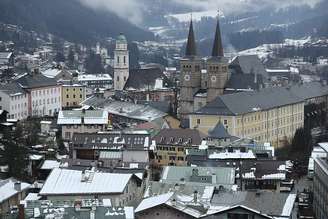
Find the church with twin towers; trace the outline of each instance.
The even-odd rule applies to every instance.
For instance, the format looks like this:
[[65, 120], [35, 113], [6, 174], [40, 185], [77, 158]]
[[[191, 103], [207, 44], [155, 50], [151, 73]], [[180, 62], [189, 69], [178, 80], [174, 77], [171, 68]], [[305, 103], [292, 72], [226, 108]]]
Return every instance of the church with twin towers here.
[[204, 106], [213, 100], [218, 96], [223, 94], [225, 86], [229, 78], [228, 67], [228, 61], [224, 56], [220, 27], [219, 18], [217, 22], [214, 40], [211, 56], [205, 59], [205, 60], [198, 56], [197, 53], [193, 24], [191, 19], [185, 55], [180, 61], [180, 84], [179, 107], [178, 112], [180, 119], [187, 119], [188, 115]]

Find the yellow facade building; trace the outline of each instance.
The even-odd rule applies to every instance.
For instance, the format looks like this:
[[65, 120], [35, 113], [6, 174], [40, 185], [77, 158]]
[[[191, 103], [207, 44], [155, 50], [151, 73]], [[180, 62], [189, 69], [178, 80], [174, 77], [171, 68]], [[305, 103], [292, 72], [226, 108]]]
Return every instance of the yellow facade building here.
[[198, 148], [202, 141], [206, 136], [202, 133], [197, 130], [193, 129], [162, 129], [153, 139], [156, 145], [155, 153], [156, 161], [157, 165], [168, 166], [168, 165], [175, 166], [184, 166], [187, 164], [186, 157], [186, 153], [187, 149], [194, 148]]
[[254, 139], [260, 142], [270, 142], [273, 146], [278, 147], [282, 146], [291, 141], [297, 129], [303, 127], [304, 121], [304, 99], [290, 92], [288, 88], [269, 88], [261, 90], [257, 92], [246, 92], [223, 95], [218, 97], [204, 107], [194, 113], [189, 115], [190, 128], [195, 128], [206, 134], [216, 126], [220, 121], [230, 134], [242, 138], [249, 138]]
[[86, 98], [86, 87], [82, 85], [78, 84], [65, 84], [63, 85], [62, 86], [62, 93], [61, 91], [62, 97], [62, 106], [63, 108], [67, 108], [78, 107], [82, 101], [83, 102]]

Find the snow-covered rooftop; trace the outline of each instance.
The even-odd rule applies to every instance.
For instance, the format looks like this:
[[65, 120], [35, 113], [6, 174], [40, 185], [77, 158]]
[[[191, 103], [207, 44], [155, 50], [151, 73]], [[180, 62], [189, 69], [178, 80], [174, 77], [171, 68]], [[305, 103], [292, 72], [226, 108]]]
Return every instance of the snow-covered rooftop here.
[[223, 152], [216, 152], [212, 154], [209, 155], [209, 159], [254, 159], [256, 158], [253, 152], [254, 151], [249, 150], [248, 152], [242, 152], [239, 150], [238, 150], [234, 152], [227, 152], [229, 151]]
[[112, 80], [112, 77], [108, 74], [83, 74], [78, 76], [78, 81], [95, 81], [108, 80]]
[[59, 162], [55, 160], [45, 160], [41, 167], [42, 170], [51, 170], [55, 168], [58, 168], [60, 166], [60, 162]]
[[43, 75], [49, 78], [54, 78], [62, 71], [61, 69], [51, 68], [49, 69], [48, 69], [42, 72]]
[[164, 204], [172, 197], [174, 193], [172, 192], [170, 192], [168, 193], [144, 199], [138, 206], [135, 210], [135, 212], [139, 212], [144, 210], [147, 209]]
[[[27, 183], [18, 181], [17, 180], [13, 178], [11, 178], [4, 180], [0, 180], [0, 203], [15, 195], [21, 191], [23, 191], [29, 188], [31, 185]], [[14, 188], [15, 184], [16, 183], [20, 183], [20, 191], [19, 191]]]
[[108, 122], [108, 115], [107, 111], [85, 110], [87, 111], [77, 110], [67, 110], [65, 111], [60, 111], [58, 115], [58, 117], [57, 124], [64, 125], [68, 125], [81, 124], [83, 119], [84, 124], [107, 124]]
[[64, 195], [87, 194], [100, 194], [121, 193], [123, 192], [127, 184], [132, 176], [132, 174], [125, 174], [107, 173], [92, 171], [87, 171], [82, 175], [82, 171], [66, 169], [55, 168], [51, 173], [47, 179], [41, 191], [40, 190], [40, 195]]

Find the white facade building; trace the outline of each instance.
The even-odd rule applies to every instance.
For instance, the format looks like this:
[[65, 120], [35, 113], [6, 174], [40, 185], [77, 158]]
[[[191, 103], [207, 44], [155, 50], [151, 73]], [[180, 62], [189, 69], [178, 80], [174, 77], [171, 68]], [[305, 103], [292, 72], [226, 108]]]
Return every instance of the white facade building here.
[[33, 88], [30, 90], [31, 100], [31, 115], [36, 116], [53, 116], [58, 112], [61, 110], [61, 86], [57, 85], [55, 86], [50, 86]]
[[28, 114], [28, 95], [20, 86], [15, 83], [11, 83], [4, 86], [0, 88], [0, 110], [4, 110], [8, 112], [8, 118], [13, 119], [17, 119], [19, 120], [27, 118]]
[[124, 35], [120, 34], [120, 35], [116, 41], [116, 48], [114, 52], [114, 89], [117, 90], [123, 90], [126, 83], [129, 77], [129, 52], [127, 46], [128, 46], [127, 41]]
[[55, 79], [51, 79], [44, 76], [40, 74], [34, 73], [33, 75], [29, 74], [24, 75], [11, 83], [6, 85], [0, 86], [0, 110], [6, 110], [8, 113], [8, 118], [13, 119], [25, 119], [29, 116], [36, 116], [40, 117], [45, 116], [53, 116], [61, 110], [61, 85], [58, 85]]

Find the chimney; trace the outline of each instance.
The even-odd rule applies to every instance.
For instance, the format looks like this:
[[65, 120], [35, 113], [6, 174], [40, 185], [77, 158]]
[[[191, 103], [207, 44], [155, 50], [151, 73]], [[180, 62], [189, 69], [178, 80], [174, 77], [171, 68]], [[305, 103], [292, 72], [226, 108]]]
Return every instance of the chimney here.
[[40, 72], [39, 68], [35, 68], [32, 73], [32, 75], [38, 75]]
[[176, 206], [176, 199], [174, 197], [172, 200], [172, 205], [175, 206]]
[[212, 184], [216, 184], [217, 182], [216, 174], [213, 173], [212, 176]]
[[84, 118], [86, 111], [85, 109], [82, 109], [81, 122], [81, 124], [84, 124]]
[[198, 176], [198, 170], [199, 169], [196, 168], [192, 169], [192, 176]]
[[21, 182], [15, 182], [14, 185], [14, 189], [17, 191], [21, 191]]
[[199, 191], [195, 190], [193, 196], [193, 200], [196, 205], [197, 203], [197, 198], [198, 192]]
[[24, 210], [25, 212], [24, 205], [24, 204], [19, 204], [18, 209], [18, 219], [25, 219], [25, 213]]
[[92, 210], [90, 212], [90, 219], [95, 219], [96, 218], [95, 215], [96, 207], [94, 206], [92, 206]]

